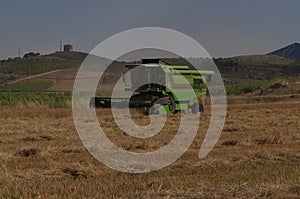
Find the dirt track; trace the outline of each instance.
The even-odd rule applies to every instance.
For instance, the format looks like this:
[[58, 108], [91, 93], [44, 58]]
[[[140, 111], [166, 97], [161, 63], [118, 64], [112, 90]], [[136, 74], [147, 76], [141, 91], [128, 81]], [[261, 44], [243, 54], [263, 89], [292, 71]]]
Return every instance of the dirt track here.
[[54, 74], [52, 73], [62, 72], [66, 70], [70, 70], [68, 69], [61, 69], [59, 70], [55, 70], [47, 72], [34, 75], [29, 76], [22, 78], [12, 81], [11, 81], [7, 84], [13, 84], [23, 81], [37, 78], [47, 75]]

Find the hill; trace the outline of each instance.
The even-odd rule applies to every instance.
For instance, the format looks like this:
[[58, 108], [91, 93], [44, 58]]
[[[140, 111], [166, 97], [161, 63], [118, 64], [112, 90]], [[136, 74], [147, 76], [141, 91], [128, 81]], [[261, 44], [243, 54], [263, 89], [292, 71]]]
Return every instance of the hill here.
[[249, 55], [245, 56], [240, 56], [229, 58], [218, 58], [214, 60], [220, 71], [223, 77], [231, 82], [240, 82], [258, 80], [272, 79], [280, 77], [299, 77], [300, 73], [300, 62], [295, 61], [295, 60], [275, 55]]
[[[41, 55], [37, 53], [28, 53], [22, 58], [16, 58], [0, 61], [0, 70], [0, 91], [19, 91], [21, 87], [22, 91], [30, 85], [37, 84], [34, 90], [61, 91], [68, 91], [72, 90], [74, 81], [79, 67], [88, 55], [81, 52], [58, 52], [46, 55]], [[271, 54], [266, 55], [254, 55], [240, 56], [228, 58], [216, 58], [213, 60], [219, 69], [223, 78], [225, 83], [230, 84], [237, 84], [263, 80], [271, 80], [281, 78], [300, 78], [300, 61]], [[113, 61], [100, 81], [103, 84], [111, 84], [119, 79], [122, 73], [126, 71], [125, 64], [133, 64], [130, 62], [123, 62]], [[96, 70], [100, 68], [111, 61], [94, 55], [90, 55], [89, 64], [94, 65]], [[160, 58], [159, 60], [166, 64], [177, 65], [187, 65], [192, 67], [191, 64], [182, 58]], [[212, 59], [205, 59], [193, 58], [191, 61], [201, 66], [210, 65]], [[209, 70], [209, 68], [203, 67], [203, 70]]]
[[279, 56], [288, 58], [300, 61], [300, 45], [299, 43], [296, 43], [289, 45], [278, 50], [274, 51], [268, 54], [273, 55], [277, 55]]
[[0, 83], [1, 84], [31, 75], [43, 73], [55, 70], [71, 68], [78, 68], [87, 55], [86, 53], [78, 52], [57, 52], [52, 54], [46, 55], [41, 55], [37, 53], [29, 53], [25, 54], [23, 58], [10, 58], [6, 60], [0, 60]]

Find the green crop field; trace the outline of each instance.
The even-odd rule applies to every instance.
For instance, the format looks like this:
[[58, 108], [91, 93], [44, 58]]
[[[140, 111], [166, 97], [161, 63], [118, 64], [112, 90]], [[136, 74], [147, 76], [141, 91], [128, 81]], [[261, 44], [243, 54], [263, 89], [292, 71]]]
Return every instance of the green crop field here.
[[226, 93], [229, 95], [233, 95], [244, 93], [249, 93], [253, 92], [258, 89], [262, 87], [266, 87], [271, 85], [271, 83], [275, 80], [260, 80], [262, 81], [257, 81], [249, 82], [234, 84], [229, 84], [225, 85]]
[[66, 107], [70, 104], [71, 98], [71, 92], [0, 92], [0, 105], [10, 105], [8, 106], [15, 105], [23, 104], [27, 105], [30, 104], [45, 105], [52, 108], [57, 108]]
[[26, 92], [40, 92], [45, 91], [53, 85], [54, 84], [50, 81], [24, 81], [13, 84], [0, 85], [0, 92], [9, 92], [7, 91], [14, 92], [19, 92], [17, 91]]

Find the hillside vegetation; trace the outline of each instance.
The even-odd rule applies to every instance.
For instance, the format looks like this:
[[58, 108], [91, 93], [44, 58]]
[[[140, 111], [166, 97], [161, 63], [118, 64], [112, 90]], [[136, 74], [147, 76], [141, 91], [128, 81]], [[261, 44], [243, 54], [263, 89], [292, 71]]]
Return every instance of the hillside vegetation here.
[[242, 56], [229, 58], [219, 58], [214, 60], [220, 71], [222, 75], [225, 79], [229, 79], [229, 82], [234, 82], [232, 83], [260, 80], [272, 79], [280, 77], [289, 77], [298, 78], [300, 75], [300, 62], [290, 59], [282, 57], [275, 55], [250, 55], [246, 56]]
[[53, 85], [53, 82], [49, 81], [23, 81], [14, 84], [10, 84], [2, 85], [0, 87], [0, 92], [4, 92], [2, 91], [9, 92], [15, 91], [30, 92], [40, 92], [45, 91]]
[[87, 54], [79, 52], [59, 52], [47, 55], [42, 55], [31, 53], [26, 54], [23, 58], [10, 58], [6, 60], [1, 60], [0, 65], [0, 83], [4, 83], [12, 80], [17, 79], [20, 77], [47, 72], [59, 69], [74, 68], [79, 67], [82, 62]]
[[[79, 52], [57, 52], [49, 55], [41, 55], [37, 53], [26, 53], [23, 58], [17, 58], [0, 61], [0, 85], [0, 91], [45, 91], [49, 90], [62, 91], [71, 91], [73, 83], [78, 69], [88, 54]], [[267, 82], [269, 83], [276, 79], [299, 79], [300, 75], [300, 61], [269, 54], [270, 55], [251, 55], [228, 58], [218, 58], [213, 60], [217, 66], [223, 78], [228, 90], [228, 94], [238, 94], [244, 91], [252, 91], [262, 86]], [[122, 73], [126, 71], [125, 65], [129, 63], [114, 61], [106, 70], [105, 74], [100, 81], [105, 84], [111, 84], [119, 79]], [[94, 70], [104, 70], [104, 66], [111, 61], [104, 58], [91, 55], [88, 60], [88, 63], [94, 65]], [[188, 61], [182, 58], [161, 58], [160, 60], [168, 64], [175, 65], [191, 65]], [[195, 63], [200, 63], [204, 70], [210, 70], [204, 67], [210, 63], [213, 63], [211, 59], [202, 59], [196, 58]], [[52, 74], [43, 74], [48, 72]], [[29, 80], [34, 81], [29, 83]]]

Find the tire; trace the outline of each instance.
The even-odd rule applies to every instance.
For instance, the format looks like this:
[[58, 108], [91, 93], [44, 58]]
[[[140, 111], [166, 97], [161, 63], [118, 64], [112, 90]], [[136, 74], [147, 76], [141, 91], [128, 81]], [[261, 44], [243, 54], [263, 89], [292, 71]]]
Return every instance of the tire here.
[[[152, 107], [150, 108], [150, 112], [148, 113], [153, 114], [154, 114], [155, 110], [159, 109], [158, 108], [154, 108], [155, 105], [161, 105], [159, 106], [168, 105], [169, 107], [171, 115], [172, 114], [174, 114], [178, 112], [176, 109], [176, 102], [173, 96], [171, 95], [169, 95], [168, 100], [167, 102], [164, 98], [160, 98], [156, 96], [153, 96], [151, 100]], [[162, 101], [160, 100], [163, 99]]]
[[158, 114], [157, 110], [161, 107], [160, 106], [159, 104], [155, 104], [149, 108], [148, 111], [145, 111], [149, 114], [147, 115], [158, 115]]
[[169, 101], [170, 113], [173, 114], [177, 113], [178, 111], [176, 109], [176, 102], [173, 96], [171, 95], [169, 95]]
[[89, 103], [89, 107], [91, 108], [95, 108], [96, 107], [95, 104], [95, 99], [96, 98], [92, 97]]
[[202, 104], [200, 103], [194, 103], [191, 108], [193, 114], [203, 113], [204, 112], [204, 108]]
[[202, 113], [204, 112], [204, 107], [200, 102], [199, 104], [199, 112]]
[[152, 105], [160, 98], [157, 96], [153, 96], [151, 99], [151, 105]]
[[198, 114], [199, 112], [199, 110], [198, 103], [194, 103], [191, 108], [192, 114]]

